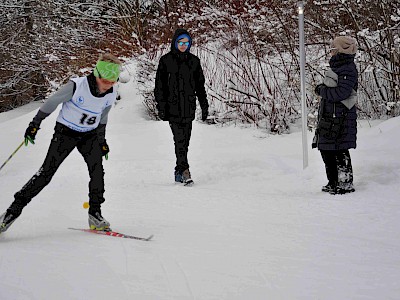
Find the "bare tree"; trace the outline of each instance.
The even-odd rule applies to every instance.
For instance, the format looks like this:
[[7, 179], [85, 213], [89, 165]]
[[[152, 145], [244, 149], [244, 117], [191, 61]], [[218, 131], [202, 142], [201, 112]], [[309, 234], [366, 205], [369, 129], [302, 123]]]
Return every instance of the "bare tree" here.
[[[258, 0], [240, 1], [236, 0], [212, 1], [158, 1], [157, 19], [148, 23], [148, 31], [151, 37], [170, 37], [175, 27], [185, 27], [194, 35], [195, 42], [193, 50], [202, 57], [207, 80], [208, 93], [211, 100], [211, 109], [216, 122], [236, 122], [251, 123], [278, 133], [288, 131], [290, 122], [294, 122], [300, 117], [299, 82], [298, 38], [296, 1]], [[356, 37], [360, 46], [360, 50], [356, 58], [360, 70], [358, 107], [362, 116], [378, 118], [384, 115], [395, 116], [400, 115], [399, 94], [399, 45], [400, 41], [398, 1], [385, 0], [379, 1], [370, 0], [348, 1], [325, 0], [323, 1], [307, 1], [306, 8], [307, 102], [309, 109], [309, 124], [312, 128], [317, 113], [318, 103], [313, 92], [315, 85], [320, 82], [323, 73], [323, 69], [327, 67], [330, 42], [335, 36], [346, 34]], [[168, 43], [164, 40], [155, 38], [144, 56], [145, 61], [152, 57], [157, 60], [166, 48], [159, 45]], [[146, 82], [147, 104], [151, 102], [150, 88]], [[154, 109], [154, 105], [146, 105], [150, 109]]]
[[56, 88], [58, 84], [65, 82], [73, 74], [80, 74], [85, 73], [85, 67], [90, 68], [100, 52], [105, 51], [111, 51], [120, 56], [131, 56], [138, 48], [137, 41], [130, 30], [123, 26], [125, 21], [134, 17], [135, 6], [128, 1], [118, 1], [116, 5], [111, 1], [100, 0], [87, 2], [83, 1], [51, 0], [4, 0], [0, 6], [0, 58], [2, 62], [0, 69], [0, 112], [45, 96], [48, 91]]
[[362, 114], [369, 117], [378, 118], [384, 115], [395, 116], [400, 115], [400, 105], [399, 101], [400, 95], [400, 62], [399, 58], [400, 40], [400, 14], [398, 1], [384, 0], [380, 1], [366, 0], [359, 1], [311, 1], [309, 10], [317, 12], [309, 16], [308, 29], [313, 43], [322, 42], [328, 46], [331, 39], [340, 34], [349, 34], [355, 37], [358, 41], [360, 53], [356, 58], [360, 73], [359, 88], [359, 101], [358, 106]]

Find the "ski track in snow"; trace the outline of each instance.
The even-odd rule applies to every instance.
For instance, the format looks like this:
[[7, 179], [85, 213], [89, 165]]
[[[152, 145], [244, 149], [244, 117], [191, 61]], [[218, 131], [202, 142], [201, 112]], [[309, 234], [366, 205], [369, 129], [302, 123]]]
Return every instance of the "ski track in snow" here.
[[[122, 100], [111, 111], [107, 128], [107, 139], [110, 146], [110, 159], [104, 162], [106, 190], [103, 212], [115, 231], [140, 236], [154, 235], [153, 241], [147, 242], [74, 232], [67, 227], [87, 227], [87, 210], [82, 209], [82, 203], [87, 200], [88, 173], [82, 158], [76, 150], [67, 158], [49, 185], [25, 208], [23, 213], [7, 232], [0, 236], [0, 300], [138, 299], [142, 300], [189, 299], [203, 300], [320, 299], [328, 300], [347, 299], [397, 299], [400, 294], [400, 242], [399, 238], [400, 218], [400, 163], [397, 156], [400, 151], [400, 117], [385, 121], [359, 122], [358, 149], [351, 150], [355, 179], [356, 193], [335, 197], [319, 190], [326, 181], [323, 163], [318, 151], [309, 149], [309, 167], [302, 170], [301, 134], [298, 130], [289, 135], [273, 136], [260, 130], [230, 126], [217, 127], [194, 122], [189, 158], [195, 186], [187, 187], [173, 183], [174, 153], [172, 135], [167, 123], [147, 120], [133, 81], [120, 86]], [[35, 145], [22, 148], [0, 173], [0, 213], [8, 207], [15, 193], [39, 168], [46, 154], [58, 112], [54, 112], [42, 125]], [[0, 115], [0, 161], [4, 161], [20, 142], [27, 125], [36, 113], [29, 108]], [[313, 136], [309, 133], [309, 144]]]
[[171, 299], [196, 299], [193, 293], [191, 288], [189, 279], [184, 270], [178, 261], [174, 257], [170, 256], [162, 255], [158, 254], [157, 257], [166, 279], [171, 296]]

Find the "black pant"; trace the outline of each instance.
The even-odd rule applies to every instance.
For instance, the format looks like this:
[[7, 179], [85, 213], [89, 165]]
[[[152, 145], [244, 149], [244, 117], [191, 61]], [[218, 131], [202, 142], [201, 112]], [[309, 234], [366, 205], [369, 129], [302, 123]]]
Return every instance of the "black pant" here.
[[47, 155], [40, 169], [23, 187], [23, 188], [14, 195], [15, 199], [14, 204], [20, 207], [26, 205], [49, 183], [59, 167], [64, 160], [72, 151], [76, 147], [83, 157], [87, 165], [90, 177], [89, 188], [89, 203], [91, 207], [98, 207], [105, 201], [103, 196], [104, 192], [104, 172], [102, 162], [102, 154], [99, 144], [96, 129], [87, 133], [81, 133], [74, 131], [59, 123], [56, 123], [55, 132], [52, 139]]
[[175, 146], [176, 164], [175, 170], [183, 172], [185, 170], [189, 168], [188, 159], [187, 157], [191, 134], [192, 128], [192, 122], [184, 123], [178, 123], [169, 121], [172, 132]]
[[335, 150], [331, 151], [327, 150], [320, 150], [322, 158], [325, 164], [326, 173], [329, 183], [330, 184], [341, 188], [346, 189], [352, 188], [353, 182], [353, 173], [350, 154], [348, 150]]

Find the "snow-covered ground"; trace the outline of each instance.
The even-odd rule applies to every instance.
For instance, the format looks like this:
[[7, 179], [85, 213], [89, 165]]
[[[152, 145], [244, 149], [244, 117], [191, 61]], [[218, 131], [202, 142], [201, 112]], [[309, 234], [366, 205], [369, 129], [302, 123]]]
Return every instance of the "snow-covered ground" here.
[[[106, 177], [106, 202], [103, 206], [103, 215], [111, 222], [113, 230], [140, 236], [154, 235], [153, 241], [147, 242], [103, 236], [68, 230], [69, 227], [87, 228], [87, 211], [81, 207], [87, 199], [88, 174], [83, 159], [76, 150], [68, 157], [51, 182], [25, 209], [21, 216], [8, 231], [0, 236], [0, 300], [49, 300], [94, 299], [98, 300], [203, 299], [255, 300], [270, 299], [400, 299], [400, 117], [371, 124], [359, 122], [358, 149], [351, 151], [354, 170], [356, 193], [336, 197], [319, 191], [326, 181], [323, 164], [318, 151], [309, 149], [309, 168], [302, 170], [301, 131], [276, 137], [252, 128], [217, 127], [194, 121], [189, 157], [195, 186], [189, 188], [173, 184], [174, 154], [172, 136], [167, 123], [151, 121], [146, 118], [133, 81], [121, 86], [122, 100], [110, 113], [107, 137], [111, 150], [109, 160], [104, 162]], [[43, 122], [35, 144], [22, 148], [0, 172], [0, 212], [4, 211], [13, 200], [13, 195], [39, 168], [45, 156], [52, 135], [57, 111]], [[18, 145], [29, 122], [37, 110], [4, 119], [0, 124], [0, 163], [4, 162]], [[309, 133], [309, 145], [313, 136]]]

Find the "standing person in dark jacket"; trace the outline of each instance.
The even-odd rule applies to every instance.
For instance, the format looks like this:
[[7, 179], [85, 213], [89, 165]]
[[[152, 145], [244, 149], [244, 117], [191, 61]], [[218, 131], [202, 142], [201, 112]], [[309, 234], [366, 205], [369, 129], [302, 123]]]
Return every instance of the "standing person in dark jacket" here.
[[21, 214], [23, 209], [44, 187], [48, 185], [59, 167], [69, 154], [76, 148], [83, 157], [88, 168], [90, 178], [89, 185], [89, 207], [88, 221], [91, 229], [100, 230], [109, 230], [110, 224], [101, 214], [101, 205], [105, 200], [103, 196], [104, 192], [104, 172], [102, 162], [102, 156], [108, 157], [109, 148], [105, 138], [105, 134], [109, 111], [116, 99], [116, 90], [114, 86], [119, 77], [121, 62], [114, 56], [110, 54], [102, 54], [99, 59], [92, 73], [88, 76], [71, 79], [67, 84], [62, 87], [43, 104], [27, 128], [24, 136], [26, 146], [29, 141], [33, 144], [42, 121], [56, 109], [58, 105], [62, 104], [56, 123], [54, 134], [45, 159], [39, 170], [14, 196], [14, 200], [6, 212], [0, 215], [0, 233], [6, 231]]
[[[353, 173], [349, 149], [356, 148], [357, 123], [356, 122], [357, 116], [355, 104], [356, 100], [356, 93], [358, 85], [358, 74], [354, 59], [357, 48], [356, 42], [353, 38], [345, 36], [335, 37], [332, 43], [331, 57], [329, 63], [331, 68], [323, 83], [316, 86], [315, 91], [322, 98], [320, 106], [319, 122], [312, 148], [316, 147], [320, 150], [325, 167], [328, 180], [328, 184], [322, 187], [322, 191], [334, 194], [342, 194], [354, 192], [353, 181]], [[335, 80], [334, 84], [330, 84], [328, 79]]]
[[155, 98], [160, 119], [168, 121], [173, 134], [175, 147], [176, 165], [174, 174], [176, 182], [180, 182], [189, 185], [193, 184], [191, 177], [187, 155], [192, 129], [192, 122], [195, 118], [196, 102], [197, 97], [202, 110], [202, 120], [205, 121], [208, 115], [208, 106], [207, 97], [204, 85], [205, 80], [199, 58], [189, 52], [192, 44], [192, 38], [186, 30], [182, 29], [177, 29], [172, 39], [170, 52], [161, 57], [156, 74], [155, 89]]

